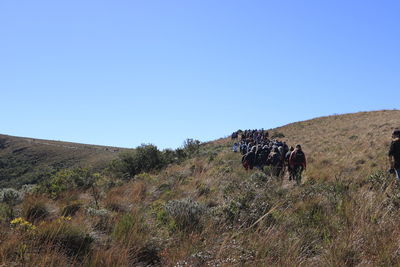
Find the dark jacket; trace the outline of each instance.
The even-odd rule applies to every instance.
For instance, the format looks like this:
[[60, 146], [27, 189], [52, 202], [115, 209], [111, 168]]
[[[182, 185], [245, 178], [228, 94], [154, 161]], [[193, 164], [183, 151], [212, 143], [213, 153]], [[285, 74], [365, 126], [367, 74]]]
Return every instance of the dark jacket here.
[[245, 154], [242, 158], [242, 162], [243, 162], [247, 161], [250, 166], [254, 166], [255, 156], [255, 152], [253, 151], [248, 152], [246, 155]]
[[289, 163], [289, 159], [292, 152], [293, 151], [288, 151], [285, 156], [285, 162], [288, 163]]
[[391, 156], [393, 156], [394, 160], [394, 168], [396, 169], [400, 169], [400, 140], [399, 138], [393, 141], [392, 141], [390, 146], [388, 155]]
[[300, 166], [302, 166], [305, 170], [306, 166], [306, 159], [305, 155], [303, 151], [299, 149], [295, 149], [291, 154], [289, 158], [289, 163], [291, 167]]

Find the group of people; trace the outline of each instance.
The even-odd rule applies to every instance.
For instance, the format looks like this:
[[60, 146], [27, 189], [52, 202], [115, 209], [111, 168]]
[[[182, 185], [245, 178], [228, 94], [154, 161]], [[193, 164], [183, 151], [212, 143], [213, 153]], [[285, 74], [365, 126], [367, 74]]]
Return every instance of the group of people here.
[[242, 155], [242, 165], [247, 170], [256, 168], [264, 172], [264, 167], [268, 166], [272, 175], [279, 177], [283, 177], [286, 170], [289, 172], [289, 180], [294, 180], [300, 183], [302, 171], [306, 169], [306, 158], [300, 144], [298, 144], [294, 147], [289, 147], [286, 143], [276, 139], [270, 139], [268, 131], [262, 130], [250, 130], [234, 132], [231, 137], [234, 142], [232, 149], [235, 153], [239, 151]]
[[[237, 131], [232, 133], [231, 137], [234, 142], [232, 149], [235, 153], [239, 151], [242, 155], [242, 165], [247, 170], [255, 168], [259, 169], [263, 171], [265, 166], [270, 166], [271, 173], [278, 177], [283, 177], [286, 168], [289, 174], [289, 180], [294, 180], [300, 183], [302, 173], [306, 168], [306, 157], [299, 143], [294, 148], [289, 146], [284, 142], [274, 139], [269, 139], [269, 132], [262, 129], [260, 130], [253, 130]], [[392, 134], [392, 142], [391, 142], [388, 154], [389, 164], [389, 173], [394, 174], [400, 181], [400, 129], [395, 129]]]

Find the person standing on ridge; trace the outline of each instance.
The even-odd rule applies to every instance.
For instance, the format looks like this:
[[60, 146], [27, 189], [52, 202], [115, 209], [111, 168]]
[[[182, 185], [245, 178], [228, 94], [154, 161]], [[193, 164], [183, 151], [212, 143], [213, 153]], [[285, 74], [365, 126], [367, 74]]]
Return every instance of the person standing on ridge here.
[[304, 152], [303, 152], [300, 144], [297, 144], [294, 151], [291, 154], [289, 158], [289, 164], [291, 169], [293, 173], [293, 178], [296, 180], [297, 184], [301, 184], [301, 177], [302, 173], [306, 168], [306, 158]]
[[392, 139], [393, 139], [390, 146], [388, 155], [390, 167], [389, 172], [393, 174], [394, 173], [396, 174], [396, 178], [400, 180], [400, 130], [398, 129], [397, 129], [393, 131], [392, 135]]

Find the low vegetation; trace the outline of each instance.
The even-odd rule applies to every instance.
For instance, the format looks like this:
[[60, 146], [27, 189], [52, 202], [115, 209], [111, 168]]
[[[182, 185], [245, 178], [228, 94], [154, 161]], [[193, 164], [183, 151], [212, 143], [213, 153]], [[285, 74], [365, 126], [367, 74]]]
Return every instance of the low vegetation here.
[[10, 266], [188, 266], [312, 266], [399, 265], [398, 245], [400, 241], [399, 229], [400, 187], [393, 177], [386, 173], [386, 151], [392, 128], [400, 126], [399, 111], [380, 111], [322, 118], [290, 125], [273, 130], [291, 145], [301, 143], [309, 161], [303, 182], [299, 186], [255, 170], [246, 172], [240, 164], [240, 155], [230, 151], [232, 141], [228, 138], [202, 144], [194, 140], [187, 140], [181, 149], [159, 151], [154, 145], [143, 145], [136, 149], [122, 152], [101, 169], [76, 167], [62, 168], [34, 186], [1, 189], [0, 194], [0, 263]]

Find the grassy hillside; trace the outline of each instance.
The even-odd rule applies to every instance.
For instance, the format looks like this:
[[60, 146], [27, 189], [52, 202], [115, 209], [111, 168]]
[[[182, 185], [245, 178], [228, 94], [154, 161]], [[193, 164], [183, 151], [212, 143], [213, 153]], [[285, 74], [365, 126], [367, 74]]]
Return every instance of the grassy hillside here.
[[102, 168], [112, 159], [116, 157], [117, 153], [121, 150], [120, 148], [89, 145], [65, 142], [16, 137], [5, 135], [0, 135], [0, 188], [4, 187], [19, 186], [24, 184], [37, 182], [45, 178], [50, 174], [56, 171], [64, 168], [79, 167], [91, 167], [97, 169]]
[[400, 127], [400, 110], [386, 110], [384, 111], [364, 112], [335, 116], [323, 117], [311, 120], [291, 124], [275, 129], [275, 131], [284, 133], [287, 138], [285, 138], [288, 143], [292, 144], [301, 143], [308, 156], [309, 165], [308, 176], [310, 177], [323, 179], [332, 177], [332, 174], [343, 174], [348, 176], [359, 175], [363, 176], [386, 165], [388, 147], [390, 143], [392, 130]]
[[[28, 266], [51, 266], [71, 264], [81, 266], [352, 266], [399, 265], [400, 223], [400, 188], [393, 177], [386, 174], [386, 153], [392, 129], [400, 126], [399, 111], [378, 111], [326, 117], [292, 124], [272, 130], [283, 134], [290, 145], [301, 142], [309, 160], [308, 169], [303, 184], [299, 186], [255, 170], [246, 172], [240, 164], [240, 155], [230, 151], [232, 142], [227, 138], [204, 144], [187, 159], [179, 164], [171, 164], [162, 170], [138, 175], [128, 181], [103, 173], [98, 178], [98, 182], [91, 188], [76, 188], [55, 199], [45, 194], [28, 194], [21, 203], [0, 206], [0, 262], [8, 264], [24, 264]], [[11, 224], [7, 219], [7, 210], [12, 207], [16, 216], [23, 217]], [[33, 216], [32, 210], [39, 211], [42, 216]]]

